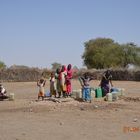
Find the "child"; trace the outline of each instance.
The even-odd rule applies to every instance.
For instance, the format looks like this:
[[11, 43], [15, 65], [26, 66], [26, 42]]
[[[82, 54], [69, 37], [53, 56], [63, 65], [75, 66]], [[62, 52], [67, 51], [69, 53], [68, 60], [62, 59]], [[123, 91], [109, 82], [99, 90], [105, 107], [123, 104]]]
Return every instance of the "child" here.
[[53, 94], [56, 98], [56, 86], [55, 75], [52, 71], [50, 79], [50, 98]]
[[39, 87], [38, 100], [39, 100], [41, 96], [42, 100], [44, 100], [44, 89], [46, 81], [44, 78], [41, 78], [41, 79], [37, 81], [37, 86]]
[[90, 101], [91, 103], [91, 98], [90, 91], [91, 93], [90, 88], [89, 82], [92, 80], [93, 80], [93, 78], [88, 76], [86, 72], [84, 75], [85, 76], [83, 76], [79, 78], [82, 88], [82, 95], [83, 101]]

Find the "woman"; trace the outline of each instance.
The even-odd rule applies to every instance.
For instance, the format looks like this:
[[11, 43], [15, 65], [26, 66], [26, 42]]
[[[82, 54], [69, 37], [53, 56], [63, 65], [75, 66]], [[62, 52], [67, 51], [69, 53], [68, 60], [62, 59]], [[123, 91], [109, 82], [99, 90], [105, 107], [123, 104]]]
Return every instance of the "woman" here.
[[72, 65], [70, 63], [67, 67], [67, 71], [66, 82], [66, 88], [67, 92], [66, 90], [67, 94], [67, 98], [69, 96], [71, 96], [72, 89], [71, 86], [72, 72]]
[[99, 86], [101, 86], [103, 92], [103, 96], [107, 96], [105, 95], [110, 92], [111, 87], [113, 87], [112, 81], [112, 77], [111, 72], [112, 71], [108, 70], [104, 73]]
[[66, 81], [67, 69], [65, 65], [62, 65], [61, 71], [59, 75], [60, 84], [61, 86], [61, 90], [63, 94], [63, 97], [66, 97]]
[[53, 94], [56, 98], [56, 84], [55, 75], [52, 71], [49, 81], [50, 79], [50, 98]]
[[61, 88], [60, 77], [61, 69], [59, 68], [58, 67], [55, 74], [56, 84], [56, 89], [58, 94], [58, 98], [62, 97], [61, 96]]

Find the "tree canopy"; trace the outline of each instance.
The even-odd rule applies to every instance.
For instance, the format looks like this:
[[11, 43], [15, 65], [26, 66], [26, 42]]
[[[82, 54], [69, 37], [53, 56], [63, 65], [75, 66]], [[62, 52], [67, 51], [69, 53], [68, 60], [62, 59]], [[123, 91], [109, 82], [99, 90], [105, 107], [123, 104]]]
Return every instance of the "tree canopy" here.
[[87, 67], [88, 68], [92, 68], [101, 69], [113, 67], [125, 67], [129, 64], [132, 63], [130, 64], [140, 65], [140, 48], [132, 43], [122, 44], [122, 45], [118, 43], [114, 42], [115, 41], [109, 38], [97, 38], [95, 39], [90, 40], [86, 42], [85, 41], [84, 47], [85, 45], [85, 50], [82, 56], [84, 63]]
[[56, 70], [56, 69], [61, 67], [63, 65], [60, 63], [55, 62], [51, 64], [52, 66], [52, 70]]

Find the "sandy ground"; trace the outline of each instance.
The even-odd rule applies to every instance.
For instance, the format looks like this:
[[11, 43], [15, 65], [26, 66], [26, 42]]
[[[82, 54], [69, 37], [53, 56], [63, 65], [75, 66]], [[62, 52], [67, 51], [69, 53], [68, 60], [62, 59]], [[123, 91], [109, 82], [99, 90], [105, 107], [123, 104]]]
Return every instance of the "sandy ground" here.
[[[0, 140], [79, 140], [140, 140], [140, 100], [132, 100], [140, 97], [140, 82], [124, 81], [113, 81], [113, 86], [121, 88], [125, 88], [125, 100], [123, 99], [113, 102], [107, 102], [102, 99], [94, 99], [91, 103], [87, 103], [79, 102], [69, 98], [69, 102], [56, 103], [48, 100], [36, 102], [38, 89], [35, 82], [31, 82], [3, 83], [9, 93], [15, 93], [15, 101], [0, 101]], [[80, 85], [78, 81], [72, 80], [73, 89], [79, 89]], [[98, 87], [99, 81], [92, 81], [91, 84], [92, 87]], [[46, 90], [48, 90], [49, 84], [47, 81]]]

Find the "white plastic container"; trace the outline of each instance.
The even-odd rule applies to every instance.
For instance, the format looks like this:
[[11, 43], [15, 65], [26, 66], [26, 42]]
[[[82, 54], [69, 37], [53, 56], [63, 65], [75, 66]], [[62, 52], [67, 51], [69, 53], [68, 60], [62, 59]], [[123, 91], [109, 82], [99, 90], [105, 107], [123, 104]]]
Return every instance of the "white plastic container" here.
[[76, 91], [76, 98], [78, 99], [82, 98], [82, 90], [80, 89]]
[[125, 94], [125, 89], [123, 88], [121, 88], [121, 95], [124, 96]]
[[96, 95], [95, 90], [91, 90], [91, 99], [94, 99]]
[[10, 93], [9, 95], [9, 99], [10, 101], [14, 101], [15, 100], [14, 95], [14, 93]]
[[112, 93], [107, 93], [106, 96], [107, 101], [112, 102]]
[[118, 99], [118, 92], [114, 93], [116, 92], [112, 92], [112, 101], [117, 101]]

